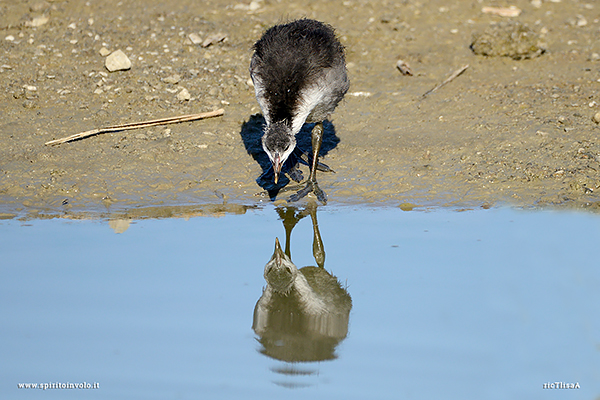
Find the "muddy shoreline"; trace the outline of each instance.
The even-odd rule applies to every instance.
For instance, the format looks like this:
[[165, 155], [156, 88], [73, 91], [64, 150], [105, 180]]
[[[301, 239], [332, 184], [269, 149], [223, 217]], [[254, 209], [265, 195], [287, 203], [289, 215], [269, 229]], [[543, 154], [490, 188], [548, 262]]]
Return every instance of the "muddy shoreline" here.
[[[508, 18], [482, 13], [483, 1], [323, 2], [201, 2], [185, 0], [167, 6], [157, 1], [55, 1], [4, 2], [0, 6], [0, 107], [3, 111], [0, 132], [0, 213], [4, 218], [58, 216], [80, 217], [202, 215], [244, 211], [271, 202], [255, 181], [263, 171], [244, 143], [241, 129], [259, 110], [247, 74], [252, 45], [269, 26], [288, 19], [310, 17], [332, 24], [346, 47], [351, 91], [330, 119], [338, 141], [323, 158], [337, 173], [319, 175], [319, 183], [329, 196], [329, 205], [488, 207], [507, 204], [523, 207], [569, 207], [600, 210], [600, 127], [592, 118], [600, 109], [600, 5], [583, 1], [513, 1], [502, 6], [515, 5], [522, 13], [512, 19], [528, 26], [545, 42], [545, 54], [527, 60], [476, 55], [469, 47], [475, 35]], [[104, 126], [212, 110], [224, 107], [225, 116], [195, 122], [100, 135], [60, 146], [46, 147], [45, 141]], [[122, 50], [133, 63], [130, 70], [107, 72], [103, 50]], [[456, 79], [423, 99], [422, 95], [466, 63], [470, 67]], [[225, 39], [205, 47], [189, 39], [192, 33], [203, 39], [222, 33]], [[403, 76], [395, 66], [399, 58], [409, 63], [414, 76]], [[288, 193], [282, 193], [276, 202], [283, 202]]]

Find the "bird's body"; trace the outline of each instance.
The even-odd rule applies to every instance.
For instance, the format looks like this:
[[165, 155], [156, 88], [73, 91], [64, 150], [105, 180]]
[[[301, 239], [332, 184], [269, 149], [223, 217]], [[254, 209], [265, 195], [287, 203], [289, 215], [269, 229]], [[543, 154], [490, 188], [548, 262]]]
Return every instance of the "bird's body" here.
[[262, 140], [262, 145], [273, 165], [276, 183], [282, 166], [296, 146], [295, 136], [306, 122], [317, 122], [312, 132], [313, 154], [310, 177], [306, 188], [291, 197], [295, 201], [313, 190], [321, 201], [326, 202], [325, 194], [318, 188], [316, 181], [316, 172], [318, 153], [321, 145], [323, 132], [322, 123], [334, 110], [350, 87], [346, 70], [344, 50], [331, 27], [320, 22], [308, 19], [302, 19], [270, 28], [254, 46], [254, 54], [251, 61], [250, 72], [254, 84], [256, 96], [267, 125]]
[[311, 266], [298, 269], [289, 256], [282, 249], [276, 238], [275, 250], [269, 262], [265, 265], [264, 276], [267, 284], [255, 308], [253, 329], [263, 337], [269, 330], [274, 331], [285, 329], [285, 323], [291, 323], [297, 334], [301, 332], [311, 332], [310, 338], [314, 341], [317, 334], [330, 338], [342, 339], [346, 336], [348, 328], [349, 314], [352, 307], [351, 297], [341, 285], [337, 278], [326, 271], [324, 267], [317, 267]]

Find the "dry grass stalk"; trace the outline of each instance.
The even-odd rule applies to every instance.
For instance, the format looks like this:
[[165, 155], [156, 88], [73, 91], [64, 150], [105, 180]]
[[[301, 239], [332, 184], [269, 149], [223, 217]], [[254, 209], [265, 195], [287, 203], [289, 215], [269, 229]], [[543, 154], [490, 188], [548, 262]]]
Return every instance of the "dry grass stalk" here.
[[56, 145], [84, 138], [103, 133], [115, 132], [119, 131], [136, 129], [160, 125], [193, 121], [213, 117], [224, 115], [224, 110], [222, 109], [212, 111], [203, 113], [177, 116], [146, 121], [119, 125], [95, 129], [83, 132], [66, 137], [49, 141], [44, 144], [47, 145]]
[[464, 72], [469, 66], [468, 64], [460, 68], [454, 72], [445, 80], [432, 89], [426, 92], [421, 97], [425, 97], [435, 91], [442, 87], [456, 78]]

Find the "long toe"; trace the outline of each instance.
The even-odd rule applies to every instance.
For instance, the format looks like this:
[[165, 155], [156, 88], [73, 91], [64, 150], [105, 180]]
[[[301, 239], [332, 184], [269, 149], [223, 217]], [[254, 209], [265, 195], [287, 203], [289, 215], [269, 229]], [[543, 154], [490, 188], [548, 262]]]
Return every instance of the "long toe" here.
[[320, 188], [316, 182], [313, 185], [313, 191], [318, 200], [325, 204], [327, 203], [327, 197], [324, 191], [320, 189]]
[[290, 196], [287, 201], [290, 202], [295, 202], [303, 198], [304, 197], [313, 190], [312, 186], [311, 184], [307, 184], [304, 188], [300, 190], [296, 193]]
[[335, 173], [335, 172], [332, 168], [325, 164], [320, 162], [317, 162], [317, 170], [319, 171], [326, 172], [330, 172]]
[[300, 190], [296, 193], [290, 196], [287, 201], [290, 202], [295, 202], [301, 199], [307, 195], [311, 192], [313, 192], [319, 201], [326, 205], [327, 201], [327, 197], [324, 191], [321, 190], [317, 183], [318, 182], [308, 181], [305, 187]]
[[294, 180], [294, 181], [299, 183], [300, 182], [303, 180], [303, 175], [301, 170], [296, 166], [296, 167], [291, 168], [287, 173], [290, 179]]

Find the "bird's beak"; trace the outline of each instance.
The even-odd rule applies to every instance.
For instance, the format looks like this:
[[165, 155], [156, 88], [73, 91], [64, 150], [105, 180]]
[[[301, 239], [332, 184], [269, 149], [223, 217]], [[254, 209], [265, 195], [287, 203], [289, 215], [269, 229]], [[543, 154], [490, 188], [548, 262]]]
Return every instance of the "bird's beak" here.
[[282, 260], [284, 256], [285, 253], [283, 252], [279, 241], [277, 237], [275, 243], [275, 248], [274, 252], [273, 257], [276, 261], [276, 264], [280, 266], [282, 264]]
[[279, 154], [276, 154], [273, 161], [274, 177], [274, 183], [276, 184], [278, 183], [279, 175], [281, 171], [283, 162], [282, 162], [280, 157]]

